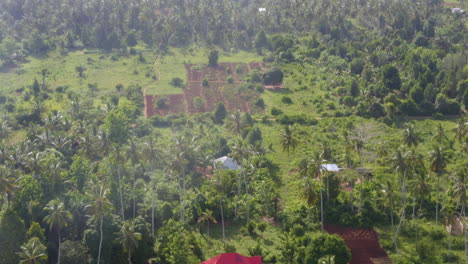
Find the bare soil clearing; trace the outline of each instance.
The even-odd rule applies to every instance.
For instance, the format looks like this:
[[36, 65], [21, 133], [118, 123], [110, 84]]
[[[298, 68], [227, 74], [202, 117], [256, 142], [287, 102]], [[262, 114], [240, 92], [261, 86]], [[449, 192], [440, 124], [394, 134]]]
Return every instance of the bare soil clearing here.
[[[258, 94], [252, 89], [247, 88], [245, 79], [250, 72], [254, 70], [261, 72], [266, 71], [266, 65], [262, 63], [219, 63], [217, 67], [210, 67], [191, 64], [185, 64], [187, 79], [183, 94], [175, 95], [145, 95], [145, 108], [144, 112], [146, 117], [150, 117], [154, 115], [165, 116], [169, 114], [190, 113], [200, 113], [213, 111], [218, 103], [223, 103], [228, 111], [238, 110], [244, 112], [251, 112], [257, 110], [251, 103], [254, 99], [258, 98]], [[157, 101], [164, 97], [166, 102], [164, 107], [157, 107]], [[208, 81], [208, 85], [203, 85], [204, 80]]]

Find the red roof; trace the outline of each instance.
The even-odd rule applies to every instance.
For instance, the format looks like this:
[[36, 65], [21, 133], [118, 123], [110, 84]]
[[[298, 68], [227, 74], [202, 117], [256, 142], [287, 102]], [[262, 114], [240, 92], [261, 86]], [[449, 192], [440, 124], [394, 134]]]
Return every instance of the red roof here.
[[205, 261], [200, 263], [201, 264], [262, 264], [262, 260], [260, 256], [250, 257], [246, 257], [241, 255], [237, 253], [224, 253]]
[[327, 232], [333, 234], [337, 234], [342, 237], [348, 247], [351, 251], [352, 257], [350, 264], [383, 264], [392, 263], [392, 262], [385, 251], [380, 245], [377, 233], [373, 229], [367, 228], [354, 228], [338, 226], [339, 225], [326, 224], [324, 227]]

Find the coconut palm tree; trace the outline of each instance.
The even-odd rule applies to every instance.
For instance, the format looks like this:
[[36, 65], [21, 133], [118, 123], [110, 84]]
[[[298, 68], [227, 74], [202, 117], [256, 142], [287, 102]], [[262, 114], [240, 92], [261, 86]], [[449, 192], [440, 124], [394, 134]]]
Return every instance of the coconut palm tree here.
[[313, 154], [312, 167], [312, 173], [313, 177], [319, 181], [320, 193], [320, 201], [321, 221], [321, 230], [323, 233], [324, 229], [324, 215], [323, 202], [323, 198], [322, 177], [322, 169], [323, 171], [322, 164], [323, 157], [322, 156], [322, 152], [316, 152]]
[[46, 247], [40, 242], [39, 238], [35, 237], [33, 237], [25, 244], [21, 246], [21, 252], [17, 252], [16, 254], [20, 257], [20, 264], [35, 264], [44, 263], [48, 258], [46, 252]]
[[4, 199], [6, 199], [6, 203], [7, 207], [9, 207], [11, 198], [12, 198], [14, 191], [16, 187], [16, 182], [14, 178], [9, 174], [7, 169], [3, 166], [1, 166], [0, 169], [0, 211], [1, 211], [3, 204]]
[[335, 264], [335, 256], [329, 255], [323, 257], [318, 260], [318, 264]]
[[414, 124], [409, 122], [403, 130], [403, 141], [405, 145], [411, 148], [416, 148], [419, 143], [420, 139], [419, 135], [415, 132]]
[[290, 171], [290, 153], [295, 150], [298, 144], [299, 140], [297, 139], [297, 135], [296, 131], [293, 127], [289, 125], [290, 126], [285, 126], [283, 130], [281, 130], [280, 139], [280, 141], [283, 151], [287, 152], [288, 162], [288, 174], [286, 182], [286, 189], [287, 191]]
[[96, 183], [90, 185], [92, 189], [91, 195], [92, 199], [91, 203], [85, 207], [90, 210], [93, 216], [97, 220], [98, 218], [100, 222], [99, 226], [100, 232], [100, 239], [98, 251], [98, 256], [97, 263], [99, 264], [100, 262], [101, 251], [103, 238], [103, 228], [102, 230], [103, 222], [103, 218], [112, 210], [112, 205], [108, 198], [109, 189], [105, 187], [102, 183]]
[[465, 223], [466, 221], [466, 203], [467, 199], [468, 181], [468, 164], [465, 164], [465, 166], [460, 168], [455, 175], [451, 178], [453, 181], [452, 189], [453, 191], [453, 195], [458, 199], [457, 204], [461, 204], [461, 215], [464, 224], [463, 228], [464, 232], [464, 252], [465, 264], [467, 261], [467, 249], [468, 251], [467, 242], [467, 227]]
[[208, 238], [210, 235], [210, 231], [209, 226], [210, 222], [217, 223], [216, 219], [213, 217], [213, 213], [212, 210], [206, 209], [205, 211], [201, 213], [201, 215], [198, 219], [198, 223], [200, 223], [202, 224], [206, 222], [207, 224], [207, 232]]
[[64, 203], [58, 200], [51, 200], [48, 204], [44, 209], [49, 213], [44, 219], [45, 223], [49, 224], [49, 230], [55, 230], [58, 234], [58, 258], [57, 263], [60, 264], [61, 250], [60, 252], [61, 242], [61, 232], [62, 228], [66, 227], [71, 220], [72, 216], [70, 212], [65, 209]]
[[430, 170], [435, 173], [436, 173], [437, 177], [437, 184], [436, 207], [436, 226], [438, 223], [439, 206], [440, 186], [440, 178], [442, 178], [445, 171], [445, 169], [447, 165], [448, 156], [447, 151], [442, 145], [436, 145], [430, 153]]
[[116, 239], [122, 246], [124, 250], [124, 251], [128, 253], [128, 263], [131, 264], [131, 252], [132, 250], [137, 248], [138, 246], [138, 241], [142, 239], [142, 237], [141, 233], [135, 232], [135, 225], [133, 221], [126, 221], [122, 226], [119, 233], [118, 238]]

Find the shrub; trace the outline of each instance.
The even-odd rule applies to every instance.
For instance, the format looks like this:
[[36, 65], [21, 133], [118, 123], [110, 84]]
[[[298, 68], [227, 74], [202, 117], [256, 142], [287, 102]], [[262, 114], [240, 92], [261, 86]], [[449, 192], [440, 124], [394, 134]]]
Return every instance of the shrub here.
[[263, 86], [259, 84], [260, 85], [255, 86], [257, 87], [255, 88], [258, 93], [263, 93], [264, 91], [264, 87]]
[[265, 222], [261, 222], [257, 224], [257, 228], [261, 233], [265, 232], [267, 228], [267, 224]]
[[230, 84], [232, 84], [234, 82], [234, 78], [233, 80], [232, 76], [230, 76], [227, 78], [227, 82]]
[[163, 97], [159, 98], [156, 102], [156, 107], [159, 109], [165, 108], [167, 105], [167, 98]]
[[265, 104], [263, 99], [261, 98], [259, 99], [257, 99], [254, 104], [258, 107], [262, 109], [266, 108], [265, 107]]
[[194, 97], [193, 100], [194, 107], [198, 109], [199, 110], [201, 110], [203, 107], [203, 102], [201, 98], [197, 96], [198, 97]]
[[263, 83], [266, 84], [272, 84], [281, 83], [283, 80], [284, 75], [281, 69], [275, 68], [273, 68], [273, 69], [263, 74]]
[[251, 221], [248, 222], [246, 226], [246, 228], [250, 236], [251, 234], [251, 236], [255, 235], [255, 230], [256, 226], [255, 222], [251, 220]]
[[281, 110], [274, 107], [271, 109], [271, 114], [275, 116], [277, 116], [283, 114], [283, 110], [282, 112]]
[[292, 104], [293, 102], [291, 98], [287, 96], [283, 96], [281, 100], [282, 102], [283, 103], [288, 104]]
[[183, 81], [182, 79], [178, 77], [173, 77], [170, 83], [170, 84], [175, 87], [182, 87], [183, 85]]
[[208, 78], [207, 80], [206, 78], [202, 80], [202, 86], [205, 87], [209, 87], [209, 85]]

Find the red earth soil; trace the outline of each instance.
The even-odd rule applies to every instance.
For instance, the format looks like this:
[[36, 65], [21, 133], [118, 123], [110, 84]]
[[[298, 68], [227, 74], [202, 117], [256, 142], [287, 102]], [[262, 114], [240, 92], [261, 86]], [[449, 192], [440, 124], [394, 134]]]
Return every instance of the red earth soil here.
[[[251, 112], [250, 101], [258, 96], [255, 92], [248, 90], [238, 90], [243, 82], [246, 75], [253, 70], [265, 71], [266, 67], [264, 63], [252, 63], [248, 64], [236, 63], [221, 63], [216, 67], [197, 68], [193, 65], [185, 64], [187, 75], [187, 83], [184, 90], [184, 94], [159, 96], [155, 95], [145, 95], [145, 116], [150, 117], [154, 115], [166, 116], [170, 113], [197, 113], [213, 111], [218, 103], [223, 103], [228, 111], [237, 110], [245, 112]], [[166, 107], [160, 109], [155, 106], [157, 100], [164, 96], [167, 100]], [[202, 100], [202, 105], [197, 107], [194, 103], [194, 99], [198, 97]], [[204, 79], [208, 79], [209, 87], [203, 87], [202, 82]], [[228, 77], [232, 77], [233, 81], [231, 84], [227, 82]], [[240, 72], [236, 71], [240, 68]]]
[[373, 229], [359, 228], [355, 228], [343, 227], [336, 225], [327, 224], [323, 227], [328, 233], [333, 234], [337, 234], [342, 237], [348, 247], [351, 251], [352, 257], [350, 264], [387, 264], [392, 263], [390, 259], [384, 249], [380, 246], [377, 233]]

